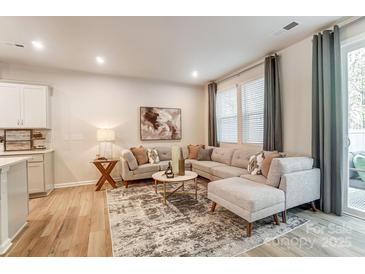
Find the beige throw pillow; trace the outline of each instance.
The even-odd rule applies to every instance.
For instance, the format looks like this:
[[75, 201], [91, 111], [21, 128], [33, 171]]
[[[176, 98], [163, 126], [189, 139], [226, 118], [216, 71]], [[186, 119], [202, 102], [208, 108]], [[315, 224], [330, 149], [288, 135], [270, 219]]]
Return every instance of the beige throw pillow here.
[[190, 145], [192, 144], [188, 145], [188, 158], [191, 159], [196, 159], [198, 158], [198, 154], [200, 149], [204, 149], [206, 147], [203, 145]]
[[135, 157], [139, 165], [145, 164], [149, 162], [149, 158], [148, 160], [146, 149], [141, 145], [140, 147], [133, 147], [130, 149]]
[[261, 170], [263, 176], [267, 178], [270, 168], [272, 160], [275, 158], [279, 158], [283, 155], [277, 152], [272, 152], [274, 153], [270, 153], [266, 154], [264, 159], [262, 163]]

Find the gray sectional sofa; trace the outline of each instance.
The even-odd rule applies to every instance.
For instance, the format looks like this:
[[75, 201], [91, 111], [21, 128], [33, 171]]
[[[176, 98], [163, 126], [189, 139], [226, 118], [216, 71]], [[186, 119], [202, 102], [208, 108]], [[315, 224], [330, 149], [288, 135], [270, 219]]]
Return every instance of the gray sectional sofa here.
[[[123, 149], [121, 153], [120, 163], [120, 167], [119, 169], [121, 178], [122, 178], [126, 187], [128, 188], [129, 182], [137, 180], [144, 179], [152, 178], [152, 174], [166, 169], [170, 160], [171, 162], [171, 147], [155, 147], [157, 150], [159, 155], [160, 161], [158, 164], [149, 164], [138, 165], [138, 164], [132, 152], [128, 149]], [[192, 170], [192, 160], [185, 160], [185, 166], [186, 170]], [[184, 158], [187, 158], [187, 148], [184, 148], [183, 151]]]
[[[199, 175], [212, 181], [208, 184], [208, 198], [213, 201], [212, 212], [218, 203], [248, 221], [247, 230], [247, 235], [251, 237], [252, 223], [257, 220], [274, 214], [275, 223], [279, 223], [277, 213], [282, 213], [283, 221], [286, 222], [286, 210], [303, 204], [312, 202], [320, 198], [320, 170], [313, 167], [313, 159], [309, 157], [295, 157], [273, 158], [267, 178], [262, 175], [250, 175], [247, 170], [250, 157], [255, 154], [258, 150], [250, 149], [214, 148], [211, 157], [211, 161], [202, 161], [186, 159], [186, 169], [194, 171]], [[157, 147], [161, 162], [157, 164], [136, 165], [134, 157], [130, 150], [123, 150], [121, 160], [121, 175], [127, 188], [130, 181], [141, 179], [151, 178], [153, 173], [164, 170], [171, 159], [171, 147]], [[188, 156], [187, 148], [183, 148], [184, 159]]]
[[[307, 157], [290, 157], [273, 159], [267, 178], [262, 175], [254, 175], [248, 174], [247, 169], [250, 156], [258, 152], [254, 149], [213, 148], [211, 157], [212, 161], [200, 161], [188, 159], [188, 152], [186, 147], [182, 147], [186, 170], [190, 170], [194, 171], [199, 175], [212, 181], [235, 177], [243, 178], [254, 182], [271, 186], [281, 189], [287, 193], [286, 207], [290, 208], [319, 199], [320, 186], [319, 183], [319, 169], [312, 168], [313, 162], [312, 158]], [[121, 154], [120, 169], [120, 174], [126, 186], [132, 181], [151, 178], [153, 173], [167, 169], [168, 161], [171, 161], [171, 147], [161, 147], [156, 147], [160, 158], [160, 163], [156, 164], [150, 164], [138, 165], [132, 153], [129, 149], [123, 149]]]

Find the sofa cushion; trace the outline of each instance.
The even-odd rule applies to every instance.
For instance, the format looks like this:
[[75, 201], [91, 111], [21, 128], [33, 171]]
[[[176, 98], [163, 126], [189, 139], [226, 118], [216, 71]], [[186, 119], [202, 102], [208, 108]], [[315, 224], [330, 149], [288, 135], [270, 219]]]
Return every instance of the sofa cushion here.
[[138, 163], [138, 165], [142, 165], [147, 163], [149, 162], [147, 154], [147, 151], [142, 145], [138, 147], [134, 147], [130, 148], [130, 149], [135, 157]]
[[281, 177], [284, 174], [300, 171], [308, 170], [313, 168], [313, 159], [308, 157], [287, 157], [285, 158], [274, 158], [271, 163], [270, 169], [267, 178], [267, 184], [268, 184], [275, 187], [279, 187], [280, 183]]
[[213, 161], [228, 165], [231, 165], [232, 156], [234, 151], [234, 149], [226, 148], [214, 148], [211, 157], [212, 161]]
[[159, 165], [155, 164], [149, 164], [149, 163], [147, 164], [139, 165], [137, 169], [133, 171], [133, 174], [138, 174], [152, 172], [158, 172], [160, 169]]
[[247, 170], [245, 169], [240, 168], [231, 166], [217, 166], [211, 168], [211, 173], [215, 176], [221, 178], [239, 177], [240, 175], [247, 174]]
[[137, 169], [138, 167], [138, 163], [132, 152], [129, 150], [126, 149], [122, 151], [122, 155], [123, 159], [127, 162], [129, 169], [132, 170], [132, 171]]
[[254, 182], [266, 184], [267, 182], [267, 178], [262, 175], [258, 175], [244, 174], [239, 177], [247, 179]]
[[237, 177], [229, 178], [215, 181], [208, 183], [208, 199], [210, 194], [210, 193], [223, 199], [243, 209], [252, 213], [272, 206], [278, 204], [285, 203], [285, 196], [283, 191], [264, 184], [257, 183], [243, 178]]
[[200, 161], [211, 161], [211, 156], [213, 149], [214, 148], [209, 148], [205, 149], [201, 148], [198, 152], [197, 160]]
[[224, 164], [212, 161], [193, 161], [192, 163], [192, 167], [206, 172], [209, 173], [211, 173], [211, 168], [213, 167], [222, 166], [226, 166]]
[[236, 150], [235, 150], [232, 156], [232, 161], [231, 165], [236, 167], [243, 168], [247, 169], [250, 157], [253, 155], [257, 154], [259, 152], [255, 149], [238, 149]]
[[171, 147], [156, 147], [156, 149], [158, 152], [159, 157], [160, 161], [172, 160], [171, 159]]

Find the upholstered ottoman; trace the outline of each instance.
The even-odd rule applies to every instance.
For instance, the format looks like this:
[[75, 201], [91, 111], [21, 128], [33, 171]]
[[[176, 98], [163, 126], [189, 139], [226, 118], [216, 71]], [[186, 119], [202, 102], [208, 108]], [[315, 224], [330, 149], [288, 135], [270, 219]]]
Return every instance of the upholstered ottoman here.
[[252, 232], [252, 223], [257, 220], [273, 215], [275, 223], [279, 225], [279, 219], [277, 214], [281, 212], [285, 212], [285, 195], [283, 191], [277, 188], [260, 183], [257, 183], [244, 178], [236, 177], [214, 181], [208, 184], [208, 198], [213, 201], [213, 203], [211, 211], [214, 212], [217, 203], [220, 205], [241, 217], [248, 222], [247, 229], [247, 236], [250, 237]]

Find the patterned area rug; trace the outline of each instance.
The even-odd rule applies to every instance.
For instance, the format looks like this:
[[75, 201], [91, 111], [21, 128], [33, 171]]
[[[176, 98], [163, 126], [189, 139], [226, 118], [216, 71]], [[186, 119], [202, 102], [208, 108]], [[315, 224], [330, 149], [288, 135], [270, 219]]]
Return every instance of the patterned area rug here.
[[[288, 214], [288, 220], [287, 224], [274, 225], [272, 216], [253, 224], [253, 233], [251, 238], [246, 238], [246, 221], [218, 205], [214, 214], [209, 212], [211, 203], [206, 197], [207, 183], [204, 179], [199, 179], [198, 201], [195, 200], [193, 195], [185, 194], [175, 194], [171, 196], [166, 206], [162, 204], [161, 194], [156, 194], [151, 182], [131, 184], [128, 189], [121, 187], [107, 191], [107, 196], [114, 256], [235, 256], [247, 251], [283, 235], [304, 224], [308, 221], [293, 214]], [[193, 184], [186, 184], [185, 191], [192, 191]]]

